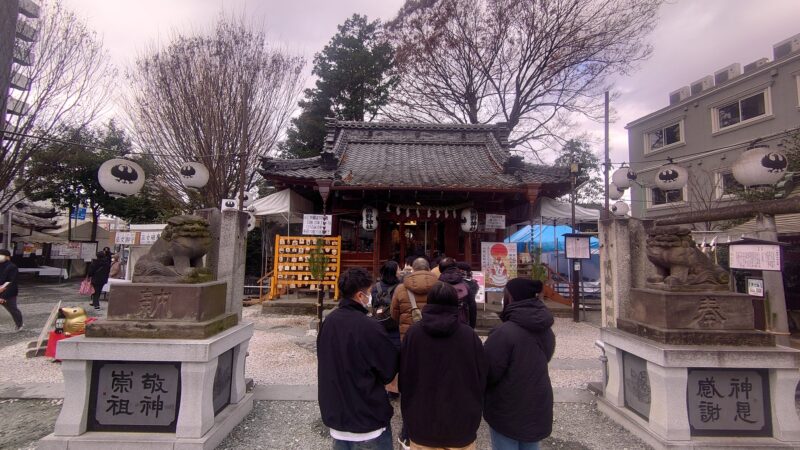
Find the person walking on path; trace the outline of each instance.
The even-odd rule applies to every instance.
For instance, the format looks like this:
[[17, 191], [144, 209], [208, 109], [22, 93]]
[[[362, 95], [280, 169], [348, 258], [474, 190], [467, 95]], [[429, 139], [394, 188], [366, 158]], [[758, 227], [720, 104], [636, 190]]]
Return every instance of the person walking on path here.
[[92, 295], [92, 304], [95, 310], [100, 310], [100, 297], [102, 294], [102, 288], [108, 281], [111, 263], [110, 258], [107, 258], [105, 252], [101, 251], [96, 253], [96, 259], [93, 260], [88, 268], [86, 277], [91, 279], [91, 283], [94, 289], [94, 293]]
[[18, 269], [16, 265], [11, 262], [11, 253], [5, 249], [0, 249], [0, 302], [10, 314], [15, 324], [15, 331], [21, 331], [23, 328], [23, 319], [22, 314], [17, 305], [18, 287], [17, 281]]
[[475, 449], [478, 429], [481, 419], [488, 365], [481, 341], [472, 329], [458, 319], [458, 298], [455, 288], [446, 283], [437, 282], [428, 294], [427, 304], [422, 310], [422, 320], [410, 326], [402, 343], [399, 383], [401, 394], [401, 408], [403, 421], [407, 425], [411, 449]]
[[442, 259], [439, 265], [441, 273], [439, 280], [447, 283], [453, 286], [456, 290], [458, 294], [458, 301], [459, 317], [461, 321], [468, 324], [471, 328], [475, 328], [477, 320], [477, 307], [475, 297], [477, 290], [471, 291], [469, 285], [465, 280], [463, 272], [458, 267], [456, 262], [453, 258], [447, 257]]
[[553, 392], [548, 370], [548, 364], [555, 350], [555, 336], [551, 328], [554, 322], [553, 315], [537, 296], [542, 290], [542, 281], [516, 278], [508, 282], [504, 292], [503, 307], [500, 317], [503, 322], [491, 332], [484, 345], [489, 362], [488, 383], [484, 408], [484, 418], [489, 425], [493, 450], [538, 450], [540, 441], [551, 434], [553, 418]]
[[323, 422], [330, 430], [334, 450], [389, 450], [393, 448], [390, 420], [394, 412], [384, 386], [392, 381], [398, 370], [399, 353], [381, 323], [366, 316], [371, 299], [372, 276], [363, 268], [352, 268], [341, 274], [338, 284], [342, 298], [337, 308], [332, 311], [322, 323], [317, 339], [318, 379], [318, 402]]

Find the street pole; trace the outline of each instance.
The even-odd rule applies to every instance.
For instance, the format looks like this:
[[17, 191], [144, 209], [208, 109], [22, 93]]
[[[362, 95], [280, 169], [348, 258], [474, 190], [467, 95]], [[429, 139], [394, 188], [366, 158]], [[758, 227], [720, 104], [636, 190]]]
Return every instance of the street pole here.
[[[580, 308], [579, 285], [579, 275], [576, 269], [576, 259], [571, 259], [571, 282], [572, 304], [573, 322], [580, 322], [579, 313]], [[574, 155], [570, 167], [571, 197], [571, 221], [572, 233], [576, 233], [575, 205], [576, 203], [576, 185], [578, 173], [578, 165], [574, 160]]]
[[601, 217], [608, 220], [610, 211], [609, 186], [609, 172], [610, 168], [609, 145], [609, 92], [605, 91], [605, 100], [604, 139], [604, 188], [604, 208]]

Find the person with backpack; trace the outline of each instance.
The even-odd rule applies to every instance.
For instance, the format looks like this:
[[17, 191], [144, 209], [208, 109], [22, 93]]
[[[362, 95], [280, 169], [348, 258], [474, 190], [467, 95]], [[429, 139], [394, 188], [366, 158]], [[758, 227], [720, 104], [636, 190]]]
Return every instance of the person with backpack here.
[[400, 349], [400, 336], [398, 322], [391, 317], [391, 304], [394, 292], [397, 287], [400, 283], [398, 276], [398, 264], [392, 260], [388, 260], [382, 266], [380, 272], [380, 278], [371, 290], [372, 299], [373, 315], [384, 327], [397, 348]]
[[410, 327], [404, 338], [401, 351], [400, 377], [401, 407], [403, 421], [407, 426], [412, 449], [475, 449], [477, 433], [481, 420], [488, 365], [481, 340], [469, 326], [461, 322], [458, 317], [458, 295], [455, 288], [447, 283], [437, 282], [429, 292], [426, 305], [422, 312], [422, 319]]
[[[409, 328], [416, 322], [420, 321], [422, 317], [422, 310], [427, 303], [428, 294], [437, 281], [437, 277], [431, 273], [427, 259], [420, 257], [412, 262], [412, 273], [404, 277], [403, 281], [396, 289], [392, 299], [391, 312], [392, 318], [398, 322], [401, 342]], [[408, 450], [410, 445], [406, 425], [404, 421], [398, 441], [403, 450]], [[401, 405], [403, 401], [401, 397]]]
[[538, 297], [542, 289], [542, 281], [516, 278], [508, 282], [504, 291], [503, 308], [500, 317], [503, 322], [491, 332], [485, 343], [484, 348], [489, 361], [488, 382], [484, 407], [484, 418], [489, 425], [493, 450], [538, 450], [540, 441], [551, 434], [553, 419], [553, 392], [548, 370], [548, 364], [555, 351], [555, 336], [551, 328], [554, 322], [553, 315]]
[[[372, 302], [372, 317], [379, 321], [387, 332], [390, 338], [395, 345], [398, 351], [400, 350], [400, 336], [398, 322], [391, 317], [391, 301], [396, 287], [401, 283], [398, 278], [399, 266], [394, 260], [388, 260], [382, 266], [380, 272], [380, 278], [371, 290]], [[396, 399], [399, 395], [397, 384], [397, 376], [393, 381], [386, 386], [386, 388], [391, 398]]]
[[318, 402], [323, 423], [330, 429], [334, 450], [355, 450], [360, 449], [389, 450], [393, 448], [391, 426], [390, 422], [394, 411], [384, 388], [397, 374], [399, 353], [384, 329], [378, 322], [367, 316], [367, 307], [371, 301], [372, 277], [364, 268], [350, 268], [342, 274], [338, 282], [341, 298], [338, 306], [322, 322], [317, 339], [318, 381]]
[[465, 282], [464, 276], [459, 269], [455, 260], [450, 257], [445, 257], [439, 262], [439, 268], [441, 273], [439, 280], [449, 284], [456, 289], [458, 296], [458, 315], [460, 320], [474, 329], [476, 325], [477, 317], [477, 306], [475, 300], [475, 294], [477, 290], [470, 294], [470, 288], [467, 282]]

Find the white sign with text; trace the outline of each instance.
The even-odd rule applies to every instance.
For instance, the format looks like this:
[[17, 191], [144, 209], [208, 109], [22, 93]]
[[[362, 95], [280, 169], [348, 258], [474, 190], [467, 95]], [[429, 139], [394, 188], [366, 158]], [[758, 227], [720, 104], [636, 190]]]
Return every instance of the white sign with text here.
[[499, 214], [486, 214], [486, 223], [485, 227], [487, 230], [496, 229], [506, 229], [506, 216]]
[[302, 234], [305, 235], [317, 236], [324, 235], [332, 235], [332, 215], [308, 214], [303, 214], [303, 223]]
[[730, 268], [754, 270], [781, 271], [781, 253], [780, 246], [776, 245], [748, 244], [742, 244], [740, 245], [730, 245], [730, 254], [729, 258], [730, 264]]

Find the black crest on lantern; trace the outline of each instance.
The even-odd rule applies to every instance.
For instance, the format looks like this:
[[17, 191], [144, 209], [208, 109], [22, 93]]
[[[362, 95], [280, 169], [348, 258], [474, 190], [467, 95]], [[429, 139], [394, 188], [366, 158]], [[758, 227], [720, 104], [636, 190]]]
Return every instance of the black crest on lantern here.
[[136, 170], [130, 166], [123, 164], [114, 165], [110, 170], [111, 175], [115, 177], [119, 183], [131, 184], [135, 182], [138, 178], [138, 174]]

